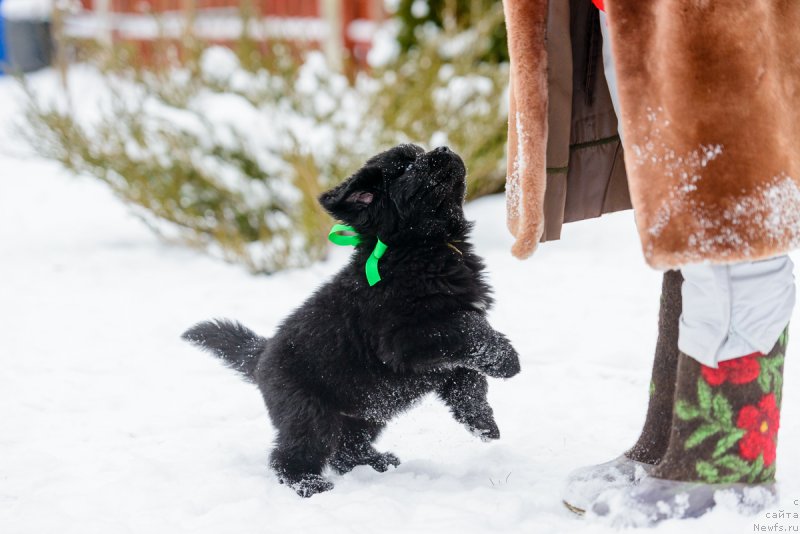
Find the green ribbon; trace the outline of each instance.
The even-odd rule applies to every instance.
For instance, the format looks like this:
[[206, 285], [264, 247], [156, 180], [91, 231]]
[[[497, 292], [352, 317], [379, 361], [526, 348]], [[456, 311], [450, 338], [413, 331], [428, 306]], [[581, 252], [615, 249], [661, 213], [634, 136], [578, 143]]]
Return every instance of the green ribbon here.
[[[329, 240], [336, 245], [341, 246], [356, 246], [362, 242], [362, 236], [351, 226], [340, 224], [335, 224], [331, 229], [328, 236]], [[376, 244], [365, 265], [366, 278], [370, 287], [381, 281], [381, 277], [378, 268], [379, 261], [385, 253], [388, 247], [378, 238]]]

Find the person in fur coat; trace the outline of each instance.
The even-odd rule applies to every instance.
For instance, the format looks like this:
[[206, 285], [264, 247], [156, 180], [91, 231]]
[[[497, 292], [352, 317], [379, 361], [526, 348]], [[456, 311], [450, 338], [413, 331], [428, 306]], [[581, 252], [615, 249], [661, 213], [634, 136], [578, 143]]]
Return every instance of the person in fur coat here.
[[665, 272], [649, 405], [642, 435], [632, 448], [608, 463], [579, 469], [569, 476], [563, 502], [574, 512], [608, 517], [618, 522], [651, 523], [670, 518], [696, 517], [713, 508], [720, 494], [731, 494], [747, 511], [763, 508], [775, 499], [776, 452], [788, 324], [795, 301], [793, 266], [786, 253], [800, 245], [800, 91], [800, 3], [792, 0], [648, 0], [563, 0], [504, 0], [511, 64], [507, 196], [507, 223], [516, 240], [511, 252], [520, 259], [532, 255], [540, 241], [559, 239], [561, 224], [633, 207], [645, 262]]

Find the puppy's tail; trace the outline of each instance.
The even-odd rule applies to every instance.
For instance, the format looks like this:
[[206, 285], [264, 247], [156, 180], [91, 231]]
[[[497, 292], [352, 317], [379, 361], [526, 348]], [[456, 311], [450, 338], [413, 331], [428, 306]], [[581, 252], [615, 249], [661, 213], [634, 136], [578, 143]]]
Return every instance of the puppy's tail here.
[[256, 334], [238, 322], [220, 319], [199, 323], [182, 334], [182, 338], [214, 354], [221, 359], [230, 367], [239, 371], [252, 380], [260, 356], [266, 346], [268, 340]]

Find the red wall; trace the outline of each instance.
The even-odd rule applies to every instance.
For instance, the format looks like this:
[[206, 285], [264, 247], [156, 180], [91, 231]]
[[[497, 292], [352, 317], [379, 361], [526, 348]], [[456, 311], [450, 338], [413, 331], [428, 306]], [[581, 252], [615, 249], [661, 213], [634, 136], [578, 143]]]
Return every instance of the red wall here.
[[[140, 14], [182, 10], [192, 4], [199, 10], [218, 8], [237, 8], [246, 0], [110, 0], [111, 10], [118, 13]], [[367, 52], [371, 43], [353, 41], [346, 30], [352, 21], [359, 19], [365, 19], [379, 21], [383, 16], [380, 0], [339, 0], [342, 2], [343, 44], [358, 65], [365, 65]], [[320, 16], [320, 0], [251, 0], [251, 4], [260, 15], [276, 17], [309, 17], [316, 18]], [[96, 0], [81, 0], [85, 9], [92, 10]], [[136, 42], [138, 46], [144, 50], [151, 46], [146, 42]]]
[[[304, 17], [319, 17], [319, 9], [318, 0], [253, 0], [252, 5], [264, 15]], [[185, 0], [111, 0], [112, 11], [129, 13], [150, 12], [157, 12], [182, 9], [189, 3]], [[196, 0], [196, 7], [199, 9], [229, 7], [236, 7], [240, 6], [240, 0]], [[365, 5], [369, 4], [369, 0], [345, 0], [345, 9], [351, 4], [356, 5], [357, 11], [366, 12]], [[84, 8], [89, 9], [93, 8], [94, 0], [81, 0]]]
[[[303, 17], [316, 17], [320, 16], [319, 0], [252, 0], [252, 4], [262, 15]], [[179, 10], [189, 5], [190, 1], [184, 0], [111, 0], [112, 11], [127, 13], [158, 12], [173, 10]], [[378, 2], [374, 0], [341, 0], [343, 4], [343, 12], [345, 21], [351, 21], [355, 19], [379, 19], [382, 15], [377, 7]], [[194, 0], [197, 9], [238, 7], [244, 0]], [[80, 0], [85, 9], [93, 9], [94, 0]]]

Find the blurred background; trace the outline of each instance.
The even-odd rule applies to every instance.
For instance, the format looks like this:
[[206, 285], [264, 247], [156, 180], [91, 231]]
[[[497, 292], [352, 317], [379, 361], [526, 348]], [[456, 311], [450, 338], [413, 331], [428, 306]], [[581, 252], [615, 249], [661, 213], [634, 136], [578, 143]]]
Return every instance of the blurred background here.
[[0, 62], [7, 78], [16, 77], [25, 94], [25, 118], [13, 126], [37, 157], [53, 160], [76, 174], [103, 182], [163, 239], [193, 246], [262, 274], [311, 263], [325, 255], [327, 227], [332, 223], [315, 202], [319, 193], [347, 177], [372, 155], [398, 143], [413, 142], [429, 147], [448, 145], [463, 156], [469, 170], [469, 199], [502, 190], [505, 174], [507, 56], [501, 0], [0, 0]]

